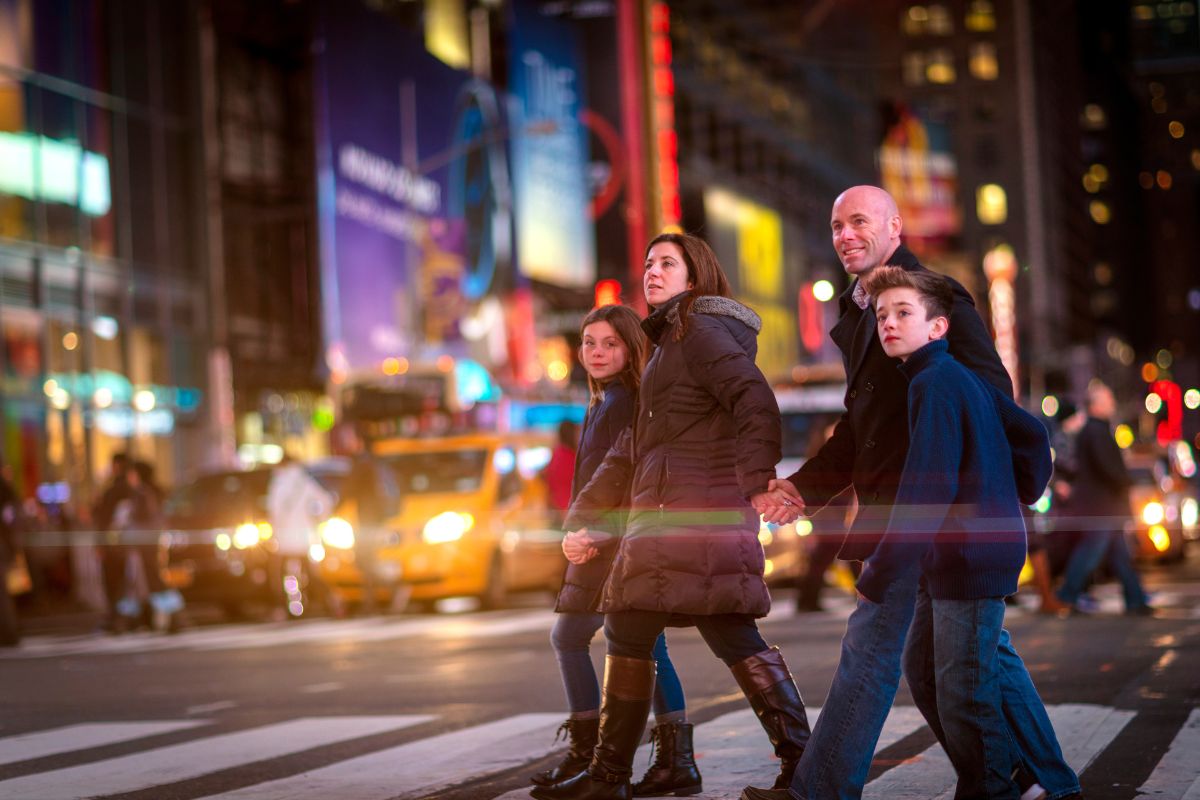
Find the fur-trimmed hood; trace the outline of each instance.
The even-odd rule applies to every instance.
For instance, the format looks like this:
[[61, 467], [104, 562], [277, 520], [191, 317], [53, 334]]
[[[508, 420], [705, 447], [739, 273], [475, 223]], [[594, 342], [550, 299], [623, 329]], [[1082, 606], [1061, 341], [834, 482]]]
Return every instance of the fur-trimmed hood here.
[[[691, 313], [696, 313], [731, 317], [740, 321], [757, 334], [762, 331], [762, 323], [761, 318], [755, 311], [731, 298], [714, 295], [703, 295], [695, 298], [691, 306]], [[672, 324], [678, 320], [678, 305], [674, 305], [669, 309], [667, 318]]]

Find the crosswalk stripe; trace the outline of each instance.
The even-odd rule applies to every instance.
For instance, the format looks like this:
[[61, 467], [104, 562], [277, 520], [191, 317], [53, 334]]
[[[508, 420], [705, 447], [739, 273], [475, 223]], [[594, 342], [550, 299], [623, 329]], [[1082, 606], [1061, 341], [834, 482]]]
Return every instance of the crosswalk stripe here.
[[411, 726], [428, 721], [433, 717], [408, 715], [404, 716], [305, 718], [155, 749], [112, 759], [0, 781], [0, 797], [33, 798], [40, 800], [74, 800], [133, 791], [188, 779], [225, 769], [281, 756], [320, 746]]
[[[1116, 736], [1136, 713], [1101, 706], [1078, 704], [1051, 706], [1047, 709], [1067, 762], [1077, 773], [1083, 771]], [[953, 767], [941, 746], [935, 744], [907, 763], [898, 766], [867, 785], [863, 797], [878, 800], [882, 798], [895, 798], [899, 800], [920, 800], [926, 798], [942, 798], [951, 796], [956, 779]]]
[[1183, 800], [1200, 800], [1200, 709], [1193, 709], [1188, 718], [1177, 734], [1168, 750], [1160, 760], [1146, 782], [1138, 788], [1137, 800], [1144, 798], [1179, 798]]
[[323, 800], [332, 797], [352, 797], [356, 800], [384, 800], [419, 796], [477, 777], [512, 769], [549, 752], [554, 746], [554, 729], [564, 718], [557, 712], [519, 715], [379, 751], [285, 778], [210, 796], [204, 800]]
[[160, 721], [89, 723], [67, 726], [49, 730], [12, 736], [0, 740], [0, 765], [9, 764], [74, 751], [89, 749], [194, 727], [205, 724], [202, 720]]

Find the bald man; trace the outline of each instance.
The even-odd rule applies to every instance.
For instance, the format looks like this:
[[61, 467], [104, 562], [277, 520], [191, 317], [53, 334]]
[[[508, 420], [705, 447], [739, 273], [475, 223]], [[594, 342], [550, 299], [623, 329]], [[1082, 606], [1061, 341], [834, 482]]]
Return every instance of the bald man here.
[[[908, 451], [908, 384], [896, 361], [884, 353], [875, 330], [875, 314], [859, 280], [881, 264], [917, 271], [926, 269], [901, 242], [903, 222], [893, 197], [878, 186], [854, 186], [835, 198], [831, 215], [832, 244], [852, 282], [839, 298], [840, 317], [830, 333], [842, 355], [847, 378], [846, 408], [829, 441], [793, 475], [772, 485], [803, 502], [806, 513], [814, 513], [851, 485], [861, 506], [839, 556], [858, 561], [870, 556], [887, 524]], [[878, 605], [860, 596], [849, 620], [834, 681], [790, 788], [759, 789], [747, 786], [742, 800], [848, 800], [861, 797], [876, 744], [898, 688], [902, 662], [913, 695], [935, 734], [944, 739], [935, 708], [925, 701], [934, 691], [928, 661], [930, 632], [926, 626], [912, 626], [914, 616], [928, 611], [928, 594], [914, 582], [894, 582]], [[1013, 800], [1070, 798], [1080, 791], [1077, 777], [1064, 760], [1050, 721], [1025, 668], [1004, 631], [1000, 639], [1004, 708], [1022, 768], [1011, 788]], [[955, 298], [947, 341], [953, 358], [1011, 397], [1012, 383], [967, 290], [951, 278]]]

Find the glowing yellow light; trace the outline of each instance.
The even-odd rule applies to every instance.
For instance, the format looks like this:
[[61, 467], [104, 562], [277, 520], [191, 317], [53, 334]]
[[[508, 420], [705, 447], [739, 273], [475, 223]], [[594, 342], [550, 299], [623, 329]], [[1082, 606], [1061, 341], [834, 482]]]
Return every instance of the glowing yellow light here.
[[812, 522], [807, 519], [800, 519], [795, 523], [795, 527], [797, 535], [803, 537], [811, 535], [813, 528]]
[[1163, 522], [1165, 515], [1165, 508], [1160, 502], [1152, 501], [1145, 504], [1142, 510], [1142, 520], [1148, 525], [1157, 525]]
[[389, 358], [385, 358], [382, 364], [382, 372], [386, 375], [393, 376], [399, 374], [399, 358], [390, 357]]
[[1101, 225], [1107, 224], [1111, 219], [1111, 211], [1108, 205], [1102, 201], [1098, 200], [1094, 200], [1089, 203], [1089, 213], [1094, 222]]
[[775, 567], [771, 559], [765, 559], [764, 566], [764, 576], [771, 575], [774, 571]]
[[1151, 392], [1146, 397], [1144, 403], [1146, 410], [1152, 414], [1156, 414], [1161, 410], [1163, 403], [1162, 398], [1156, 393]]
[[982, 224], [995, 225], [1004, 223], [1007, 218], [1007, 199], [1005, 189], [997, 184], [991, 183], [978, 186], [976, 193], [976, 206], [977, 216]]
[[1109, 174], [1105, 165], [1098, 163], [1090, 165], [1088, 172], [1094, 179], [1100, 183], [1108, 182]]
[[429, 520], [425, 525], [422, 532], [423, 539], [429, 544], [438, 544], [447, 543], [459, 540], [474, 526], [475, 520], [470, 513], [443, 512]]
[[570, 370], [569, 366], [564, 362], [560, 360], [556, 360], [547, 365], [547, 374], [550, 379], [554, 381], [560, 381], [564, 380], [568, 377]]
[[43, 392], [47, 397], [52, 398], [59, 388], [57, 381], [53, 379], [48, 379], [43, 386]]
[[154, 393], [149, 390], [140, 390], [133, 396], [133, 405], [138, 411], [147, 412], [155, 408], [156, 400]]
[[1141, 369], [1141, 375], [1144, 382], [1151, 383], [1155, 381], [1158, 377], [1158, 369], [1155, 364], [1147, 362]]
[[96, 407], [103, 409], [111, 406], [113, 399], [111, 390], [105, 387], [101, 387], [96, 390], [93, 396], [93, 401]]
[[834, 288], [831, 282], [827, 280], [818, 280], [813, 285], [812, 290], [814, 298], [821, 302], [826, 302], [832, 299], [834, 295]]
[[353, 548], [355, 543], [355, 533], [352, 525], [344, 519], [335, 516], [325, 521], [318, 526], [318, 530], [321, 540], [330, 547], [347, 550]]
[[54, 407], [60, 410], [64, 410], [70, 407], [71, 400], [70, 395], [64, 388], [57, 388], [51, 398], [51, 402]]
[[1100, 184], [1090, 173], [1083, 175], [1082, 182], [1085, 189], [1088, 193], [1095, 193], [1099, 191], [1100, 187]]
[[1127, 449], [1134, 443], [1134, 435], [1132, 430], [1127, 424], [1122, 424], [1117, 426], [1114, 432], [1114, 438], [1116, 442], [1121, 449]]
[[1048, 395], [1043, 398], [1041, 405], [1042, 414], [1047, 417], [1052, 417], [1056, 416], [1060, 408], [1059, 400], [1053, 395]]
[[1200, 407], [1200, 390], [1194, 388], [1190, 388], [1184, 394], [1184, 405], [1190, 410], [1195, 410]]
[[62, 344], [65, 350], [72, 351], [76, 349], [79, 342], [78, 336], [74, 331], [69, 331], [62, 337]]
[[1180, 121], [1173, 121], [1169, 123], [1168, 128], [1169, 133], [1172, 138], [1179, 139], [1185, 135], [1185, 127]]
[[262, 522], [257, 525], [260, 539], [264, 541], [271, 539], [273, 535], [273, 530], [271, 524], [266, 522]]
[[1195, 498], [1185, 498], [1181, 505], [1180, 516], [1181, 522], [1184, 527], [1190, 529], [1196, 527], [1198, 521], [1200, 521], [1200, 505]]
[[[308, 553], [310, 560], [315, 563], [320, 563], [324, 561], [326, 557], [326, 552], [324, 547], [319, 543], [314, 543], [310, 545]], [[335, 567], [332, 561], [330, 566]]]
[[1190, 154], [1190, 158], [1193, 168], [1200, 171], [1200, 148], [1194, 148]]
[[246, 549], [255, 545], [259, 542], [259, 534], [257, 526], [252, 523], [243, 523], [236, 528], [233, 538], [233, 545], [238, 549]]
[[1171, 174], [1164, 170], [1159, 170], [1156, 174], [1156, 181], [1159, 187], [1164, 190], [1169, 190], [1173, 184], [1173, 180]]
[[1151, 543], [1157, 552], [1166, 552], [1170, 546], [1170, 537], [1166, 528], [1161, 525], [1154, 525], [1149, 529], [1148, 533]]
[[758, 534], [758, 539], [761, 545], [764, 547], [771, 545], [774, 540], [774, 537], [770, 529], [763, 525]]
[[232, 545], [232, 541], [229, 535], [225, 533], [219, 533], [214, 541], [217, 548], [223, 551], [229, 550]]

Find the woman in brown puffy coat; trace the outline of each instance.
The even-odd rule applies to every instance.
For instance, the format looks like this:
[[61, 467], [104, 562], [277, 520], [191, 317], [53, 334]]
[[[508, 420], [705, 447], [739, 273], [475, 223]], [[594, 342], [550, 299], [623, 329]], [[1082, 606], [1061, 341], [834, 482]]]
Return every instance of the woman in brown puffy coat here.
[[[763, 578], [764, 556], [758, 538], [760, 509], [788, 504], [782, 495], [767, 492], [780, 456], [780, 420], [774, 394], [754, 362], [761, 321], [755, 312], [730, 298], [729, 284], [712, 250], [700, 239], [686, 234], [662, 234], [647, 249], [643, 284], [652, 312], [642, 325], [656, 349], [642, 377], [634, 426], [622, 436], [567, 513], [568, 559], [581, 564], [607, 546], [615, 548], [614, 561], [600, 598], [608, 644], [599, 739], [589, 769], [570, 780], [532, 790], [534, 798], [630, 798], [631, 765], [648, 716], [655, 679], [654, 642], [667, 625], [695, 625], [716, 656], [726, 662], [756, 712], [783, 764], [776, 786], [786, 788], [810, 733], [803, 704], [782, 656], [762, 639], [755, 620], [769, 612], [770, 598]], [[624, 535], [615, 541], [589, 537], [586, 530], [617, 530], [611, 518], [625, 516]]]

